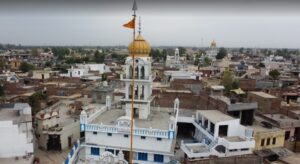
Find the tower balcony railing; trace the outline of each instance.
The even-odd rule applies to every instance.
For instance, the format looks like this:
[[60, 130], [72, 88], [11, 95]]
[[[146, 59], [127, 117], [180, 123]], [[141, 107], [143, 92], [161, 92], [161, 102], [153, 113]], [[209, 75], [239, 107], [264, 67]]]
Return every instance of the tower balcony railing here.
[[[130, 134], [130, 128], [114, 126], [110, 125], [92, 124], [86, 124], [85, 127], [85, 131], [97, 132], [108, 133], [117, 133], [126, 134]], [[175, 132], [167, 130], [156, 129], [140, 128], [134, 127], [133, 134], [137, 136], [144, 136], [162, 138], [169, 138], [170, 134]]]
[[[151, 75], [149, 76], [135, 76], [134, 79], [141, 80], [152, 80], [152, 76]], [[123, 74], [121, 74], [120, 79], [123, 80], [131, 80], [133, 77], [134, 76]]]

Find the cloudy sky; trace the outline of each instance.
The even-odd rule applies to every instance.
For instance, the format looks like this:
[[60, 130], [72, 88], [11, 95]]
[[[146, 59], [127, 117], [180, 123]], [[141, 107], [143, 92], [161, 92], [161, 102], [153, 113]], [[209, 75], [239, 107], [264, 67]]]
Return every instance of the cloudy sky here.
[[[218, 46], [231, 47], [255, 47], [260, 48], [264, 47], [285, 48], [300, 48], [300, 17], [299, 2], [291, 0], [280, 1], [270, 0], [198, 0], [137, 0], [138, 6], [138, 16], [141, 16], [142, 28], [142, 35], [154, 46], [208, 46], [213, 39], [217, 42]], [[53, 1], [45, 0], [0, 0], [0, 43], [8, 43], [28, 45], [98, 45], [102, 46], [109, 45], [126, 45], [130, 42], [131, 36], [131, 31], [122, 27], [122, 25], [131, 19], [132, 12], [131, 10], [133, 0], [51, 0]]]

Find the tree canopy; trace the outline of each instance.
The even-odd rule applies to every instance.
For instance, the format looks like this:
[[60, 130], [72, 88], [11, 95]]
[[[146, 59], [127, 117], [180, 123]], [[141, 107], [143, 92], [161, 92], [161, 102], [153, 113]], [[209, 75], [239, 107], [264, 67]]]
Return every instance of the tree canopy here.
[[94, 59], [96, 63], [104, 63], [105, 55], [104, 53], [101, 53], [97, 50], [94, 55]]
[[278, 79], [279, 75], [280, 77], [280, 72], [278, 70], [274, 69], [275, 70], [271, 70], [269, 73], [269, 76], [273, 77], [271, 78], [275, 80]]
[[51, 49], [55, 57], [56, 55], [60, 61], [61, 60], [65, 58], [65, 54], [66, 55], [70, 54], [70, 50], [67, 48], [59, 47], [55, 47]]
[[182, 47], [178, 47], [179, 51], [179, 55], [181, 56], [186, 53], [186, 48]]
[[28, 72], [35, 69], [35, 66], [26, 62], [22, 62], [20, 65], [20, 69], [23, 73]]
[[4, 96], [5, 94], [5, 86], [2, 84], [0, 84], [0, 97]]
[[235, 78], [234, 80], [234, 76], [232, 72], [228, 70], [225, 70], [223, 73], [222, 79], [221, 80], [221, 84], [224, 85], [225, 88], [228, 93], [231, 89], [235, 89], [239, 88], [239, 83]]
[[228, 52], [227, 51], [224, 47], [221, 47], [216, 57], [216, 59], [223, 59], [226, 55], [227, 57]]
[[32, 107], [33, 113], [34, 114], [41, 110], [41, 101], [46, 99], [47, 97], [47, 95], [41, 92], [37, 92], [35, 93], [28, 98], [29, 104]]

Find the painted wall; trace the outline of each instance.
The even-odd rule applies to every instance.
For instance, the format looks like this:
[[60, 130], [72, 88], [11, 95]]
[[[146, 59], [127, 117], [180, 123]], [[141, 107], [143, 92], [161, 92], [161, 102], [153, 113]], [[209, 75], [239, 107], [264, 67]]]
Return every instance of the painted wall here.
[[[128, 138], [124, 137], [124, 134], [112, 134], [112, 136], [108, 136], [107, 133], [100, 133], [94, 134], [91, 132], [85, 132], [86, 142], [86, 143], [100, 145], [104, 145], [110, 147], [114, 147], [118, 148], [122, 147], [125, 148], [129, 148], [129, 135]], [[133, 147], [136, 149], [148, 151], [160, 152], [171, 153], [171, 149], [173, 142], [173, 140], [169, 139], [164, 139], [163, 137], [161, 141], [156, 140], [158, 139], [156, 138], [150, 137], [146, 137], [146, 139], [141, 139], [141, 136], [134, 136], [133, 141], [134, 139], [134, 143]]]
[[[33, 144], [31, 141], [30, 136], [32, 139], [32, 135], [31, 131], [31, 127], [29, 125], [27, 133], [23, 130], [21, 130], [25, 127], [23, 125], [21, 129], [17, 126], [19, 125], [14, 125], [12, 121], [1, 121], [0, 124], [1, 137], [0, 138], [0, 157], [9, 157], [22, 156], [26, 155], [26, 151], [28, 153], [33, 153]], [[31, 134], [27, 134], [30, 133], [31, 133]]]
[[[284, 130], [278, 129], [277, 131], [267, 132], [269, 131], [259, 132], [254, 132], [253, 136], [255, 141], [255, 150], [259, 150], [272, 148], [283, 147], [284, 145], [284, 140], [285, 134]], [[270, 145], [267, 145], [267, 139], [270, 138]], [[264, 146], [261, 146], [261, 142], [264, 138]], [[276, 142], [274, 145], [273, 142], [273, 138], [276, 138]]]

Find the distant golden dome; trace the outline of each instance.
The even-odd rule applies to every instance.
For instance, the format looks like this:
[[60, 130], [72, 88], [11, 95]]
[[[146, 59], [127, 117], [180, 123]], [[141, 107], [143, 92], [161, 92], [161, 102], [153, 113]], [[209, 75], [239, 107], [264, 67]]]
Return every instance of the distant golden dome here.
[[217, 46], [215, 40], [213, 40], [211, 44], [211, 48], [216, 48]]
[[149, 54], [151, 50], [151, 48], [148, 42], [144, 40], [144, 39], [141, 35], [140, 33], [135, 39], [135, 41], [131, 42], [128, 47], [128, 50], [131, 56], [133, 53], [135, 56], [136, 57], [145, 57], [149, 56]]

